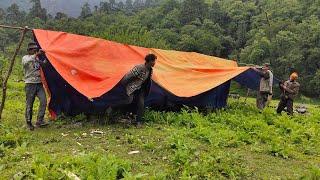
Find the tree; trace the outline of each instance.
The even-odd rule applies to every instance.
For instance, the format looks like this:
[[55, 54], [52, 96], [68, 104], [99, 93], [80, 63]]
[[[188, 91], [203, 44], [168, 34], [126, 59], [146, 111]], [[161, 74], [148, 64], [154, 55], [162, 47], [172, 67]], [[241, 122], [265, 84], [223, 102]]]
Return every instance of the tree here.
[[209, 9], [208, 14], [208, 18], [214, 22], [219, 24], [220, 26], [225, 27], [225, 25], [229, 23], [231, 20], [227, 13], [224, 11], [219, 3], [220, 2], [214, 1]]
[[5, 16], [5, 12], [4, 9], [0, 8], [0, 23], [3, 19], [4, 21]]
[[179, 7], [179, 2], [176, 0], [166, 0], [160, 5], [160, 9], [161, 11], [164, 15], [174, 10], [174, 9], [178, 9], [180, 6]]
[[168, 13], [166, 13], [166, 15], [160, 22], [160, 26], [163, 28], [172, 29], [176, 29], [176, 30], [180, 28], [181, 26], [181, 24], [178, 18], [179, 16], [179, 12], [176, 8], [175, 10], [173, 10]]
[[109, 3], [107, 2], [100, 2], [100, 9], [99, 7], [100, 11], [100, 12], [109, 13], [111, 12], [111, 7]]
[[94, 7], [94, 13], [98, 13], [99, 9], [99, 8], [96, 4]]
[[68, 18], [68, 16], [66, 14], [61, 12], [57, 12], [55, 18], [56, 20], [60, 20], [64, 18]]
[[215, 36], [207, 31], [206, 30], [200, 29], [195, 32], [194, 36], [196, 40], [196, 44], [197, 52], [209, 55], [220, 56], [221, 54], [222, 48], [221, 43], [218, 37]]
[[109, 5], [112, 11], [115, 11], [116, 9], [116, 4], [115, 0], [109, 0]]
[[183, 24], [187, 24], [198, 19], [199, 19], [202, 23], [205, 18], [207, 14], [208, 6], [205, 2], [204, 0], [186, 0], [182, 3], [182, 7], [180, 10], [180, 20]]
[[0, 31], [0, 48], [2, 52], [2, 54], [5, 54], [5, 49], [8, 44], [10, 39], [9, 40], [8, 36], [2, 28]]
[[[244, 49], [243, 48], [240, 54], [240, 61], [243, 62], [251, 64], [262, 64], [266, 62], [270, 62], [270, 58], [269, 60], [271, 49], [271, 44], [270, 40], [266, 37], [265, 31], [261, 30], [257, 31], [259, 32], [256, 32], [250, 45], [249, 43]], [[272, 66], [274, 65], [272, 64], [271, 64]]]
[[20, 10], [18, 5], [14, 3], [15, 4], [13, 4], [9, 7], [7, 9], [6, 22], [10, 24], [18, 24], [23, 21], [23, 14]]
[[154, 5], [154, 1], [152, 0], [145, 0], [145, 7], [152, 7]]
[[133, 4], [132, 0], [126, 0], [125, 3], [125, 8], [128, 10], [132, 10], [133, 8]]
[[40, 0], [30, 0], [31, 4], [32, 2], [33, 4], [32, 8], [31, 8], [29, 13], [32, 18], [37, 17], [45, 21], [47, 20], [47, 11], [46, 9], [41, 7], [41, 3]]
[[196, 42], [195, 38], [192, 37], [192, 36], [184, 34], [184, 35], [181, 36], [181, 39], [178, 44], [179, 50], [190, 51], [197, 51]]
[[144, 6], [144, 4], [143, 0], [135, 0], [133, 3], [133, 9], [137, 10], [141, 10]]
[[121, 10], [125, 9], [125, 5], [121, 0], [118, 4], [118, 8]]
[[88, 17], [92, 16], [92, 12], [90, 6], [88, 2], [87, 2], [82, 6], [82, 10], [80, 16], [81, 19], [84, 19]]

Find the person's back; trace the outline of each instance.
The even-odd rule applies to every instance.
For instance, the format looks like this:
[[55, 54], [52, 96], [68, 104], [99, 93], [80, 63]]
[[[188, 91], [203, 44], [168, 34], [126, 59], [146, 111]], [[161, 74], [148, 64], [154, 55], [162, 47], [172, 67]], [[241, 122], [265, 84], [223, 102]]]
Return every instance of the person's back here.
[[139, 64], [141, 65], [137, 65], [128, 72], [121, 81], [121, 84], [124, 85], [128, 96], [130, 96], [132, 93], [141, 88], [142, 84], [147, 80], [151, 72], [150, 71], [145, 65], [146, 64]]
[[260, 84], [259, 91], [262, 92], [268, 93], [272, 94], [272, 89], [273, 85], [272, 87], [273, 81], [273, 74], [270, 70], [266, 70], [266, 72], [263, 72], [267, 74], [266, 76], [262, 76], [260, 80]]
[[269, 68], [269, 64], [265, 64], [263, 68], [260, 70], [256, 68], [252, 68], [261, 76], [260, 81], [259, 90], [257, 94], [257, 99], [256, 104], [258, 109], [260, 110], [264, 109], [267, 104], [268, 101], [273, 92], [272, 88], [273, 82], [273, 74]]

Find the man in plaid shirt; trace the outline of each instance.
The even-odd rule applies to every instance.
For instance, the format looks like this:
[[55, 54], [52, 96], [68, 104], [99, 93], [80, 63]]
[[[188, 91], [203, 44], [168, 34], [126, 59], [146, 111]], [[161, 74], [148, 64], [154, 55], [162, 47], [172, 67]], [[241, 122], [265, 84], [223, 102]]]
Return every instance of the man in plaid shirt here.
[[135, 120], [135, 124], [137, 125], [141, 125], [144, 112], [144, 102], [145, 98], [149, 93], [151, 85], [151, 80], [153, 68], [155, 65], [157, 57], [153, 54], [148, 54], [145, 58], [145, 63], [143, 64], [137, 65], [130, 70], [123, 78], [120, 83], [121, 83], [122, 87], [121, 89], [123, 90], [122, 94], [125, 94], [123, 101], [118, 101], [117, 104], [121, 105], [130, 104], [134, 103], [136, 117]]

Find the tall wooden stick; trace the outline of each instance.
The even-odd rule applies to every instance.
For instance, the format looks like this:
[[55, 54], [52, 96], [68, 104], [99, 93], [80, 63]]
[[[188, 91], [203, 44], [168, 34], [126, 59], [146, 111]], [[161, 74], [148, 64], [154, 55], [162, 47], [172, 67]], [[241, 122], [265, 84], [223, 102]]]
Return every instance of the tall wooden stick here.
[[0, 25], [1, 28], [16, 29], [23, 30], [28, 29], [26, 30], [30, 30], [27, 26], [25, 27], [20, 27], [12, 26], [4, 25]]
[[0, 107], [0, 119], [2, 118], [2, 114], [5, 104], [6, 97], [7, 85], [8, 80], [12, 72], [14, 66], [15, 60], [16, 57], [20, 49], [26, 34], [29, 29], [28, 27], [22, 28], [6, 26], [1, 25], [1, 27], [6, 28], [16, 29], [20, 29], [22, 30], [20, 39], [15, 51], [10, 61], [9, 69], [8, 70], [4, 78], [4, 80], [2, 84], [2, 97]]
[[250, 92], [250, 89], [248, 87], [247, 92], [247, 93], [244, 101], [245, 105]]

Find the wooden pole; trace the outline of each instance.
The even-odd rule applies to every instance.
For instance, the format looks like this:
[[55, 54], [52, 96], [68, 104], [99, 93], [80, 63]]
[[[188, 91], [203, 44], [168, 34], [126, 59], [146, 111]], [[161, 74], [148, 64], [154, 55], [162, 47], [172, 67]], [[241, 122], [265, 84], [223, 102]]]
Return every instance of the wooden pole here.
[[5, 104], [6, 97], [7, 85], [8, 80], [12, 72], [14, 66], [15, 60], [16, 57], [20, 49], [26, 34], [29, 29], [28, 27], [23, 28], [0, 25], [0, 27], [5, 28], [18, 29], [22, 30], [20, 39], [15, 51], [10, 61], [9, 69], [8, 70], [4, 78], [2, 85], [2, 97], [0, 107], [0, 119], [2, 118], [2, 114]]
[[271, 25], [268, 14], [269, 13], [265, 12], [266, 19], [269, 27], [271, 27]]
[[4, 25], [0, 25], [1, 28], [16, 29], [23, 30], [27, 29], [28, 30], [32, 30], [26, 26], [27, 27], [20, 27], [12, 26]]
[[248, 98], [250, 93], [250, 89], [248, 87], [247, 92], [244, 102], [246, 105], [247, 98]]

